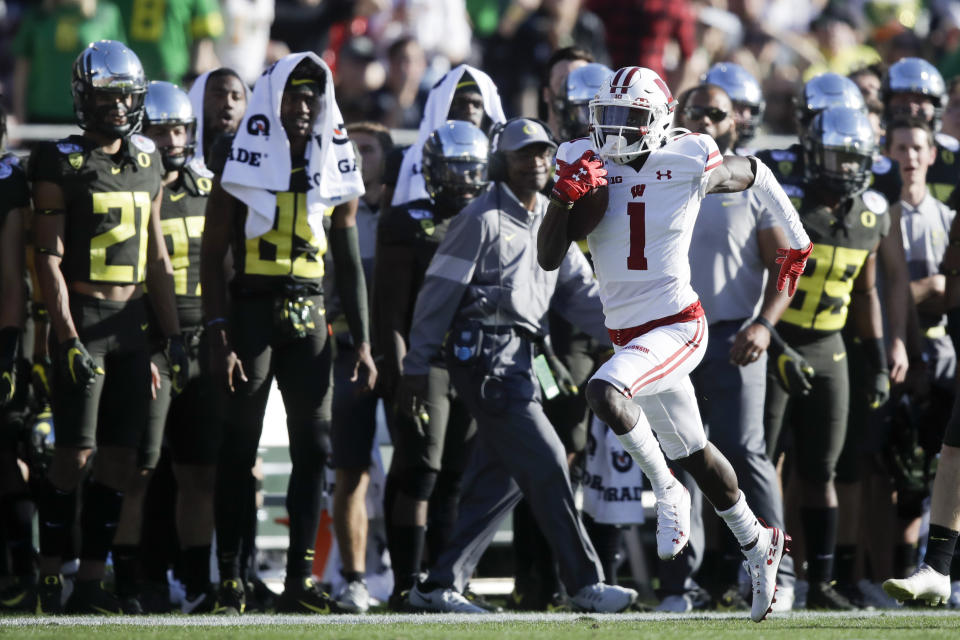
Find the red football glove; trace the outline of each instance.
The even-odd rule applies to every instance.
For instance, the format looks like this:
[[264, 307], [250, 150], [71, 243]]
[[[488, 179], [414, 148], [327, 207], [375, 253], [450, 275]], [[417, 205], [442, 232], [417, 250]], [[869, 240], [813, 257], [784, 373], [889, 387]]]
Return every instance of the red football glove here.
[[587, 150], [579, 159], [572, 163], [560, 163], [560, 168], [557, 175], [557, 180], [553, 188], [553, 195], [563, 202], [570, 204], [575, 202], [595, 188], [608, 184], [604, 176], [608, 173], [603, 167], [603, 163], [593, 150]]
[[813, 248], [812, 241], [806, 249], [780, 248], [777, 251], [778, 255], [776, 262], [781, 265], [777, 281], [777, 290], [781, 292], [789, 279], [789, 284], [788, 295], [793, 296], [796, 290], [798, 278], [803, 274], [807, 259]]

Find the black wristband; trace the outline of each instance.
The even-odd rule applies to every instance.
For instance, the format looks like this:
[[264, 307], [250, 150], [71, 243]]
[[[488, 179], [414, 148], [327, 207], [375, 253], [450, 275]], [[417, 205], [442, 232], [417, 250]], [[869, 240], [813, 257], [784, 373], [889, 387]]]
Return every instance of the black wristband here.
[[750, 324], [758, 324], [768, 330], [771, 337], [771, 341], [782, 349], [783, 340], [779, 335], [772, 323], [763, 316], [757, 316]]
[[882, 338], [862, 338], [861, 343], [863, 350], [864, 356], [868, 365], [874, 373], [887, 370], [887, 364], [884, 344]]

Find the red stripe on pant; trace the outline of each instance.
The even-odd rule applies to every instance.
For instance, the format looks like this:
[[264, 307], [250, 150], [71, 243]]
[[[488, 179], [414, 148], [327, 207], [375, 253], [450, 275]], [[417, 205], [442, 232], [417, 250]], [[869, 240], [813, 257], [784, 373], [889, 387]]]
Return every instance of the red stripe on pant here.
[[[635, 394], [641, 388], [664, 377], [676, 369], [691, 355], [699, 348], [704, 332], [705, 323], [702, 317], [697, 319], [697, 326], [694, 337], [686, 342], [683, 346], [662, 363], [645, 373], [632, 383], [630, 389], [631, 395]], [[644, 380], [650, 375], [655, 373], [668, 366], [679, 357], [679, 360], [675, 363], [669, 369], [652, 378]]]

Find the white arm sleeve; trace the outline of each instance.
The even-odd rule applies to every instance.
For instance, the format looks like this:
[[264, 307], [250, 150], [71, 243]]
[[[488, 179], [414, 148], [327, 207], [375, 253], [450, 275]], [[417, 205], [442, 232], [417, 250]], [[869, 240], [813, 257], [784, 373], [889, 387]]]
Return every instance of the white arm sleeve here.
[[758, 198], [763, 207], [780, 219], [781, 225], [786, 233], [791, 248], [802, 250], [807, 248], [810, 244], [810, 240], [793, 205], [769, 168], [761, 160], [751, 155], [749, 159], [754, 169], [755, 178], [751, 188]]

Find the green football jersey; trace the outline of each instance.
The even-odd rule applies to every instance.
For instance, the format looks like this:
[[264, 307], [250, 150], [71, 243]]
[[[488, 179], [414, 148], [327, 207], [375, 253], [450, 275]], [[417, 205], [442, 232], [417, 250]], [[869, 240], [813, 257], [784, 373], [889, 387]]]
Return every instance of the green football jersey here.
[[95, 13], [91, 18], [84, 17], [76, 6], [62, 5], [49, 12], [35, 6], [27, 10], [13, 43], [13, 52], [19, 58], [25, 59], [29, 65], [26, 96], [26, 112], [28, 121], [50, 123], [72, 123], [76, 122], [71, 94], [71, 72], [74, 61], [90, 42], [105, 39], [124, 41], [126, 36], [120, 11], [113, 2], [100, 0]]
[[224, 27], [217, 0], [116, 0], [121, 10], [128, 37], [127, 44], [139, 56], [148, 80], [165, 80], [180, 84], [184, 75], [189, 71], [191, 48], [196, 39], [217, 38], [222, 34]]

